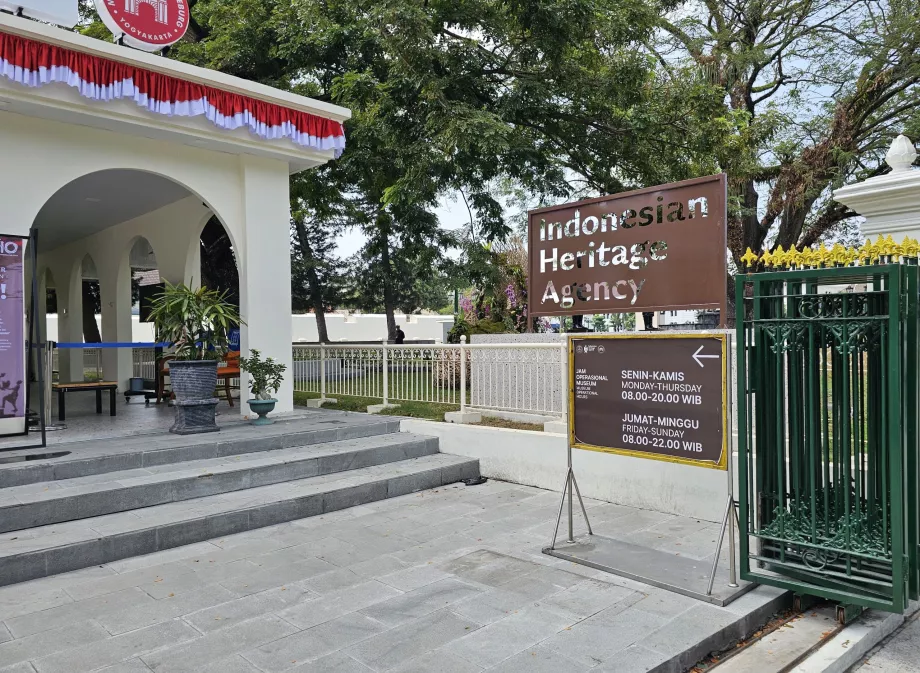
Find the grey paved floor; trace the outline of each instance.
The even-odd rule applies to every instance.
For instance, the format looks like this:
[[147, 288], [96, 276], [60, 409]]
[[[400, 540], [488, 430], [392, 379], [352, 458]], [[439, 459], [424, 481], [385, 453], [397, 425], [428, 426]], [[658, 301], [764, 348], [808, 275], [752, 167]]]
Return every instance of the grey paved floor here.
[[920, 669], [920, 611], [908, 619], [901, 628], [870, 653], [861, 664], [853, 668], [850, 672], [869, 673], [917, 673]]
[[[174, 409], [165, 404], [145, 406], [141, 398], [135, 398], [130, 404], [126, 403], [123, 394], [119, 391], [116, 401], [117, 416], [110, 417], [108, 393], [103, 394], [103, 414], [95, 414], [95, 395], [91, 392], [69, 393], [66, 402], [66, 429], [47, 433], [49, 444], [164, 432], [173, 420]], [[238, 401], [233, 402], [236, 406], [232, 409], [223, 398], [217, 408], [223, 423], [242, 422]], [[25, 443], [23, 437], [0, 439], [0, 447]], [[57, 423], [57, 396], [54, 395], [52, 422]], [[29, 444], [38, 436], [29, 434]]]
[[[564, 673], [586, 671], [644, 672], [695, 642], [698, 632], [731, 622], [774, 594], [762, 587], [723, 609], [541, 555], [558, 507], [557, 493], [493, 481], [478, 487], [450, 486], [304, 520], [0, 589], [0, 673], [158, 672], [245, 673], [287, 671], [344, 673], [378, 671], [461, 673], [484, 670]], [[701, 556], [711, 551], [716, 531], [711, 524], [588, 500], [594, 526]]]

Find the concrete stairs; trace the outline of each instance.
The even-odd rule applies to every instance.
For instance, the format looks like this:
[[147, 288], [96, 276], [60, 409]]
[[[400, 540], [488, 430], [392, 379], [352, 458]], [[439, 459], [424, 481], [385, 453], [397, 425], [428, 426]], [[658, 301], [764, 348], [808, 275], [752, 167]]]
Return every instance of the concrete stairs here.
[[447, 484], [479, 475], [478, 461], [439, 453], [437, 439], [397, 432], [398, 425], [391, 421], [330, 430], [292, 431], [229, 441], [208, 438], [176, 447], [173, 437], [139, 451], [102, 451], [92, 457], [75, 450], [73, 459], [0, 471], [0, 586], [17, 583], [381, 500]]

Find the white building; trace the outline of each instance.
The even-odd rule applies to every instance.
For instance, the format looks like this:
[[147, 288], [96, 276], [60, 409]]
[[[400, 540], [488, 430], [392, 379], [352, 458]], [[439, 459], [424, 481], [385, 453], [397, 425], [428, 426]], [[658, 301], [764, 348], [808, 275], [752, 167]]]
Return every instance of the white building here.
[[[354, 314], [330, 313], [325, 316], [330, 342], [380, 342], [387, 338], [386, 316], [382, 314]], [[438, 315], [397, 316], [397, 321], [406, 335], [407, 341], [433, 341], [446, 343], [447, 335], [454, 323], [453, 317]], [[293, 344], [318, 342], [318, 334], [315, 314], [294, 314], [292, 318], [292, 334]], [[132, 341], [136, 343], [151, 343], [155, 341], [153, 324], [148, 322], [140, 322], [139, 315], [134, 314], [132, 318]], [[48, 313], [43, 338], [57, 342], [61, 340], [58, 324], [58, 315]], [[97, 314], [96, 320], [101, 332], [102, 316]]]
[[[200, 280], [199, 237], [204, 225], [215, 215], [229, 234], [239, 268], [243, 352], [253, 347], [290, 366], [292, 335], [289, 239], [289, 175], [323, 164], [344, 147], [343, 122], [351, 115], [346, 109], [151, 54], [111, 44], [23, 18], [0, 13], [0, 183], [4, 212], [0, 235], [27, 237], [37, 231], [38, 269], [27, 271], [27, 296], [32, 271], [38, 272], [40, 298], [49, 285], [57, 290], [60, 341], [82, 342], [82, 278], [97, 277], [102, 297], [102, 339], [108, 342], [132, 342], [131, 251], [152, 251], [161, 278], [193, 285]], [[130, 349], [108, 349], [104, 357], [104, 377], [125, 386], [133, 371]], [[61, 351], [61, 374], [64, 380], [82, 380], [82, 359]], [[292, 383], [288, 378], [279, 392], [279, 412], [293, 408]], [[44, 326], [44, 302], [40, 302], [38, 321]]]

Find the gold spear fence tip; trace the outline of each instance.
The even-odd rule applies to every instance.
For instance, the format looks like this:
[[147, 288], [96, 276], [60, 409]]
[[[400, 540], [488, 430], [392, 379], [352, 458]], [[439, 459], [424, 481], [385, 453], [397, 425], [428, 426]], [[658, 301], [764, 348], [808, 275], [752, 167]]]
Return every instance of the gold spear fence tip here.
[[860, 247], [846, 247], [837, 242], [829, 250], [823, 242], [816, 247], [804, 247], [799, 251], [794, 244], [787, 250], [778, 245], [772, 252], [768, 249], [759, 255], [748, 247], [740, 260], [747, 270], [822, 268], [846, 266], [865, 266], [875, 264], [905, 263], [916, 264], [920, 255], [920, 241], [914, 238], [906, 237], [899, 243], [890, 235], [880, 236], [874, 241], [867, 239]]
[[747, 267], [751, 267], [755, 265], [760, 258], [749, 246], [745, 253], [740, 260]]

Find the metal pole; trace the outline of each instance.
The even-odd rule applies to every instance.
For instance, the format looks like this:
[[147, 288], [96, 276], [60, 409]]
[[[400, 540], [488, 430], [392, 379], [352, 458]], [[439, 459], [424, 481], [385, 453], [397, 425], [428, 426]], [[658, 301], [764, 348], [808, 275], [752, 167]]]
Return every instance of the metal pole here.
[[568, 502], [568, 541], [574, 544], [573, 523], [573, 483], [574, 479], [572, 457], [572, 449], [570, 444], [567, 440], [568, 448], [568, 471], [567, 476]]
[[729, 512], [728, 516], [729, 552], [729, 587], [737, 587], [735, 537], [735, 514], [733, 453], [735, 445], [734, 434], [733, 396], [732, 341], [731, 335], [726, 335], [727, 363], [727, 413], [728, 422], [727, 461]]
[[326, 400], [326, 367], [325, 348], [322, 343], [320, 346], [320, 368], [321, 380], [320, 389], [321, 400]]
[[567, 357], [570, 338], [566, 337], [561, 349], [560, 366], [560, 383], [561, 387], [560, 394], [562, 409], [563, 419], [567, 426], [566, 431], [567, 458], [568, 470], [567, 478], [568, 498], [568, 541], [574, 544], [573, 523], [573, 484], [574, 480], [572, 447], [571, 446], [571, 434], [568, 430], [568, 387], [569, 383], [567, 373]]
[[712, 567], [708, 586], [707, 595], [711, 594], [714, 583], [725, 535], [727, 529], [729, 536], [729, 587], [737, 587], [734, 535], [735, 527], [735, 502], [733, 492], [733, 452], [734, 448], [732, 414], [732, 397], [731, 338], [728, 334], [725, 338], [726, 350], [726, 380], [722, 384], [727, 386], [726, 397], [727, 406], [725, 412], [727, 416], [726, 460], [727, 482], [727, 506], [720, 530], [717, 548]]
[[465, 411], [466, 405], [466, 347], [467, 335], [461, 335], [460, 340], [460, 412], [462, 415]]
[[568, 360], [568, 338], [562, 343], [560, 363], [560, 383], [561, 387], [560, 396], [562, 408], [562, 422], [567, 424], [568, 420], [568, 397], [569, 393]]
[[42, 393], [45, 399], [43, 412], [45, 425], [51, 425], [50, 420], [52, 405], [52, 388], [53, 366], [53, 359], [55, 343], [48, 341], [43, 352], [44, 358], [41, 366], [45, 368], [44, 371], [45, 375]]
[[581, 508], [588, 530], [588, 535], [593, 535], [593, 531], [587, 513], [580, 490], [577, 484], [577, 481], [574, 476], [574, 472], [572, 472], [572, 480]]
[[387, 347], [388, 343], [386, 339], [382, 343], [382, 349], [383, 353], [382, 357], [383, 369], [383, 404], [385, 407], [388, 403], [388, 387], [389, 383], [388, 368], [388, 352]]
[[561, 497], [559, 511], [557, 516], [557, 520], [555, 525], [554, 532], [551, 544], [550, 549], [555, 549], [555, 544], [558, 534], [559, 525], [561, 521], [562, 514], [563, 508], [565, 504], [566, 492], [566, 488], [568, 484], [568, 475], [567, 473], [566, 483], [566, 487], [565, 487]]
[[[38, 297], [39, 288], [37, 260], [38, 230], [34, 228], [30, 231], [29, 250], [31, 259], [32, 285], [32, 297], [31, 308], [32, 318], [30, 322], [29, 347], [29, 362], [33, 361], [32, 343], [37, 343], [39, 347], [36, 357], [38, 364], [39, 389], [44, 388], [45, 380], [41, 356], [43, 352], [41, 348], [42, 338], [40, 325], [38, 321], [38, 313], [39, 301], [46, 301], [45, 297]], [[45, 416], [49, 413], [48, 408], [45, 404], [45, 398], [43, 394], [40, 398], [39, 418], [41, 429], [41, 445], [44, 449], [47, 445], [46, 428], [47, 424]], [[28, 411], [26, 411], [25, 430], [28, 434]], [[30, 386], [28, 380], [25, 385]]]
[[729, 499], [720, 530], [716, 553], [713, 562], [707, 591], [707, 595], [711, 595], [721, 551], [728, 522], [728, 518], [730, 518], [733, 505], [732, 499]]

